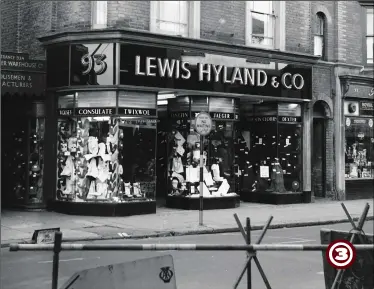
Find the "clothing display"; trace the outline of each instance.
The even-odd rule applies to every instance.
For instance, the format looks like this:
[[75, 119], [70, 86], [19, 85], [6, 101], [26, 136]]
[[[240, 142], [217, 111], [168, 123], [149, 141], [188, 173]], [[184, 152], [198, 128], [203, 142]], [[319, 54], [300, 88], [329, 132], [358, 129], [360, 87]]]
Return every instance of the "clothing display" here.
[[[200, 156], [201, 152], [200, 143], [200, 137], [194, 130], [178, 121], [174, 121], [171, 127], [168, 137], [168, 158], [169, 194], [171, 196], [177, 195], [196, 198], [200, 195]], [[232, 167], [234, 162], [233, 155], [230, 151], [233, 147], [225, 135], [232, 135], [232, 131], [225, 132], [226, 127], [220, 121], [218, 125], [213, 120], [214, 128], [210, 135], [204, 138], [203, 149], [203, 176], [204, 180], [203, 187], [203, 197], [220, 197], [235, 193], [231, 191], [233, 189], [229, 179], [233, 179]]]
[[58, 146], [57, 199], [61, 200], [79, 202], [122, 202], [136, 200], [150, 200], [154, 198], [154, 193], [148, 192], [148, 197], [144, 195], [142, 186], [149, 182], [154, 182], [155, 168], [154, 151], [155, 127], [151, 126], [151, 134], [146, 131], [148, 123], [126, 121], [116, 118], [87, 118], [74, 119], [61, 119], [59, 123]]

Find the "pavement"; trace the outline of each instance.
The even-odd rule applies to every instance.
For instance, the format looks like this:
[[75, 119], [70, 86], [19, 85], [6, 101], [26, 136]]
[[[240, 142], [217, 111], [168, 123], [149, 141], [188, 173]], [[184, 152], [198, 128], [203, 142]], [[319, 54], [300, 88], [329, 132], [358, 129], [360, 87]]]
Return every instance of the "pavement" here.
[[[163, 255], [172, 255], [177, 286], [178, 289], [204, 288], [209, 289], [223, 289], [232, 288], [236, 279], [244, 265], [246, 257], [244, 252], [232, 251], [165, 251], [161, 252], [149, 251], [63, 251], [60, 255], [59, 278], [58, 283], [59, 287], [70, 278], [73, 274], [86, 269], [126, 262]], [[278, 289], [324, 289], [324, 270], [322, 262], [322, 253], [318, 251], [288, 251], [268, 252], [262, 251], [257, 253], [258, 259], [272, 287]], [[25, 251], [11, 252], [3, 247], [1, 251], [1, 289], [44, 289], [51, 288], [52, 252], [38, 251]], [[268, 230], [261, 244], [320, 244], [320, 229], [325, 228], [346, 231], [351, 229], [349, 223], [331, 225], [291, 228]], [[168, 244], [172, 243], [185, 244], [232, 244], [237, 245], [245, 243], [240, 233], [223, 233], [225, 234], [195, 235], [159, 238], [152, 238], [140, 240], [112, 240], [88, 242], [96, 244], [131, 244]], [[259, 289], [266, 289], [254, 262], [252, 262], [252, 288]], [[373, 235], [373, 220], [365, 223], [364, 230], [367, 235]], [[242, 289], [246, 288], [246, 273], [238, 288]], [[253, 242], [258, 240], [260, 232], [258, 231], [251, 234]], [[101, 281], [105, 276], [97, 274]], [[143, 284], [142, 289], [147, 288]], [[126, 286], [126, 279], [123, 284]]]
[[[171, 209], [163, 207], [157, 208], [157, 214], [123, 217], [102, 217], [66, 215], [48, 211], [34, 212], [3, 210], [1, 214], [1, 247], [6, 247], [13, 243], [30, 243], [34, 230], [59, 227], [63, 234], [63, 242], [69, 242], [91, 240], [124, 239], [131, 239], [187, 235], [220, 233], [229, 232], [239, 232], [233, 214], [237, 214], [243, 225], [247, 216], [251, 219], [251, 227], [255, 230], [261, 229], [270, 217], [273, 216], [271, 228], [294, 227], [349, 222], [341, 206], [341, 202], [335, 201], [321, 200], [307, 204], [275, 205], [248, 203], [241, 203], [240, 207], [233, 209], [203, 211], [203, 226], [199, 226], [199, 211], [191, 211]], [[352, 217], [357, 220], [363, 211], [367, 202], [370, 206], [367, 220], [373, 220], [373, 199], [343, 201]]]

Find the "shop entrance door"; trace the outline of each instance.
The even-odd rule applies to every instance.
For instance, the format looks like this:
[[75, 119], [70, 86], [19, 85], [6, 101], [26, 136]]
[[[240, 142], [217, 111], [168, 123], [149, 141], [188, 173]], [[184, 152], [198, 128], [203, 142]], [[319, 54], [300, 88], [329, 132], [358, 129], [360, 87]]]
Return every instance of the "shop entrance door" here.
[[314, 196], [318, 198], [326, 198], [326, 147], [325, 149], [326, 140], [325, 119], [322, 117], [314, 117], [313, 122], [313, 137], [312, 160], [312, 188], [314, 192]]

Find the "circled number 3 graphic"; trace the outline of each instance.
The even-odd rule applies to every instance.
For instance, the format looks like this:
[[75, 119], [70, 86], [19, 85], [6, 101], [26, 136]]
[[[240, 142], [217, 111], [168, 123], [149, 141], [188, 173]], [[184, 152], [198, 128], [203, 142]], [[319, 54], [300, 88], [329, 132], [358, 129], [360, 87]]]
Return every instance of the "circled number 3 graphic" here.
[[330, 265], [336, 269], [345, 269], [351, 266], [352, 266], [355, 261], [356, 257], [356, 250], [352, 243], [348, 241], [344, 240], [338, 240], [329, 244], [329, 245], [326, 251], [326, 258]]

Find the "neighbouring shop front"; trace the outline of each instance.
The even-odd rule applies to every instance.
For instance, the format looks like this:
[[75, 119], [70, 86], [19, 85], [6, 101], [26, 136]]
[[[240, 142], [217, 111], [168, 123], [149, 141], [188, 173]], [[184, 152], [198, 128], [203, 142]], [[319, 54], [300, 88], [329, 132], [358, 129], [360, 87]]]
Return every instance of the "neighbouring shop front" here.
[[[204, 111], [209, 113], [213, 121], [213, 132], [203, 141], [204, 161], [204, 209], [235, 207], [239, 205], [239, 199], [256, 202], [280, 203], [306, 202], [310, 201], [310, 189], [303, 187], [303, 144], [305, 140], [303, 129], [305, 103], [311, 100], [312, 66], [317, 57], [299, 55], [300, 61], [295, 63], [295, 58], [278, 52], [272, 57], [250, 58], [251, 50], [245, 47], [240, 55], [231, 55], [232, 46], [203, 41], [198, 45], [187, 39], [182, 41], [174, 37], [137, 33], [131, 36], [139, 39], [135, 43], [126, 31], [92, 31], [72, 34], [74, 39], [63, 34], [40, 38], [47, 48], [47, 75], [48, 97], [46, 114], [49, 121], [45, 131], [54, 137], [46, 153], [49, 157], [46, 163], [48, 178], [44, 187], [49, 193], [49, 205], [56, 211], [75, 214], [106, 215], [129, 215], [156, 212], [156, 197], [166, 198], [168, 206], [187, 209], [198, 209], [200, 137], [194, 130], [194, 119], [197, 113]], [[167, 101], [166, 113], [161, 114], [156, 101], [161, 94], [172, 95]]]
[[344, 133], [345, 187], [346, 199], [373, 198], [374, 192], [374, 129], [373, 125], [374, 115], [374, 88], [372, 83], [372, 79], [360, 76], [342, 76], [344, 90]]
[[39, 209], [45, 207], [44, 199], [43, 185], [45, 133], [45, 109], [44, 105], [45, 95], [45, 62], [31, 59], [28, 54], [23, 53], [1, 52], [1, 87], [2, 109], [1, 113], [2, 121], [1, 133], [2, 135], [2, 180], [1, 195], [2, 207], [14, 207], [30, 209]]

